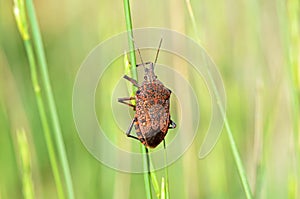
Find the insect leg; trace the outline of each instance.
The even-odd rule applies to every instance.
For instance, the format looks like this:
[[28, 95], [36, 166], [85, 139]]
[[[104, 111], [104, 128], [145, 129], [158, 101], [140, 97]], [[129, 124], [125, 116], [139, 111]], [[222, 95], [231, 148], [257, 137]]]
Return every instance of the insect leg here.
[[168, 129], [172, 129], [176, 128], [176, 123], [173, 121], [171, 119], [169, 124]]
[[136, 107], [136, 106], [128, 102], [125, 101], [127, 101], [135, 99], [135, 97], [126, 97], [122, 98], [118, 98], [118, 102], [125, 104], [129, 106], [133, 107], [134, 111]]
[[133, 118], [132, 122], [131, 122], [129, 127], [127, 131], [126, 130], [126, 135], [131, 138], [133, 138], [138, 140], [140, 139], [130, 134], [134, 123], [136, 119], [137, 118]]
[[136, 80], [126, 75], [124, 75], [123, 78], [124, 78], [132, 83], [134, 86], [139, 87], [139, 86]]
[[[135, 66], [138, 67], [144, 64], [142, 63], [138, 64]], [[147, 63], [143, 63], [146, 65], [150, 64], [152, 62], [145, 62]]]

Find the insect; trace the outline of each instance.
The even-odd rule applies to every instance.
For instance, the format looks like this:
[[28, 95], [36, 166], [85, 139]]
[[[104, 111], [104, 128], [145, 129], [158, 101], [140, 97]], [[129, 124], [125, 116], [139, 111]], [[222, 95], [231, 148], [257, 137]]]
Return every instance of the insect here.
[[[134, 118], [132, 120], [126, 133], [127, 136], [138, 140], [148, 148], [154, 148], [161, 143], [164, 139], [169, 129], [173, 129], [177, 126], [171, 119], [170, 113], [169, 111], [171, 90], [165, 87], [162, 82], [160, 82], [154, 72], [154, 68], [157, 61], [158, 56], [162, 41], [161, 38], [154, 62], [148, 62], [144, 63], [141, 56], [139, 49], [137, 49], [141, 60], [142, 64], [138, 64], [137, 67], [142, 65], [144, 68], [144, 80], [140, 86], [136, 80], [124, 74], [124, 78], [129, 81], [139, 89], [135, 92], [135, 97], [118, 98], [118, 102], [125, 104], [133, 108], [135, 112]], [[134, 125], [136, 132], [137, 137], [131, 134], [131, 131]], [[129, 102], [132, 100], [136, 101], [135, 105]]]

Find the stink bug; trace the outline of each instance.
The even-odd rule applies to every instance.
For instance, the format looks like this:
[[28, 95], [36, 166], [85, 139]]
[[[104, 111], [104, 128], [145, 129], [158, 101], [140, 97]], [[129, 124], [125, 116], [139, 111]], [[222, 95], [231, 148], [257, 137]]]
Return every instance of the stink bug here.
[[[126, 133], [127, 136], [138, 140], [147, 147], [154, 148], [163, 141], [168, 131], [168, 129], [172, 129], [176, 127], [176, 125], [171, 119], [169, 110], [171, 90], [165, 87], [157, 78], [154, 72], [154, 67], [156, 63], [158, 56], [162, 40], [160, 40], [159, 47], [157, 51], [154, 63], [152, 62], [148, 62], [144, 63], [141, 56], [139, 49], [137, 49], [141, 60], [142, 64], [138, 64], [137, 67], [142, 65], [144, 68], [144, 80], [140, 86], [135, 79], [130, 78], [129, 76], [125, 75], [124, 78], [129, 81], [139, 89], [136, 92], [134, 97], [118, 98], [118, 102], [125, 104], [131, 107], [135, 110], [135, 114], [133, 119]], [[136, 132], [137, 137], [130, 134], [133, 126], [134, 125]], [[136, 101], [135, 105], [127, 101], [134, 100]]]

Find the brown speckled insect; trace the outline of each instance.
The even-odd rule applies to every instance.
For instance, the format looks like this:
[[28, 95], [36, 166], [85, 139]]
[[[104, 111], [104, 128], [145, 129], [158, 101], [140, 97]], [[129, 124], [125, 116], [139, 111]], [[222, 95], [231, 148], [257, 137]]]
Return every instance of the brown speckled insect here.
[[[160, 42], [159, 47], [156, 55], [155, 62], [148, 62], [144, 63], [141, 56], [139, 49], [138, 50], [142, 63], [136, 66], [143, 65], [145, 74], [144, 76], [144, 80], [140, 86], [137, 81], [125, 75], [124, 78], [131, 82], [134, 86], [139, 87], [134, 97], [119, 98], [117, 102], [123, 103], [132, 107], [135, 111], [135, 115], [126, 133], [127, 136], [136, 139], [140, 141], [147, 147], [154, 148], [161, 143], [164, 139], [168, 131], [168, 129], [172, 129], [176, 127], [176, 125], [171, 119], [169, 110], [171, 90], [165, 87], [157, 78], [154, 72], [154, 67], [156, 63], [162, 41], [161, 39]], [[137, 137], [130, 134], [133, 126], [134, 125], [136, 131]], [[136, 105], [134, 105], [129, 102], [127, 102], [131, 100], [136, 100]]]

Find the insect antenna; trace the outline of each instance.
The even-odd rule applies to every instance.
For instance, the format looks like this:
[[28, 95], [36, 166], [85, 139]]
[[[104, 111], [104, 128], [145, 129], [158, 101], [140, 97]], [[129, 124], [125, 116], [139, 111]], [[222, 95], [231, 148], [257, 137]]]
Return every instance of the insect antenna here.
[[141, 53], [139, 49], [136, 44], [135, 40], [132, 38], [131, 39], [134, 43], [134, 44], [136, 47], [141, 61], [144, 68], [145, 68], [145, 64], [142, 58]]
[[145, 64], [142, 58], [141, 53], [138, 47], [137, 46], [137, 50], [139, 54], [139, 56], [141, 60], [143, 66], [145, 69]]
[[161, 37], [158, 49], [156, 55], [154, 63], [154, 66], [152, 67], [154, 67], [157, 61], [158, 57], [158, 56], [162, 42], [163, 37], [162, 39]]

